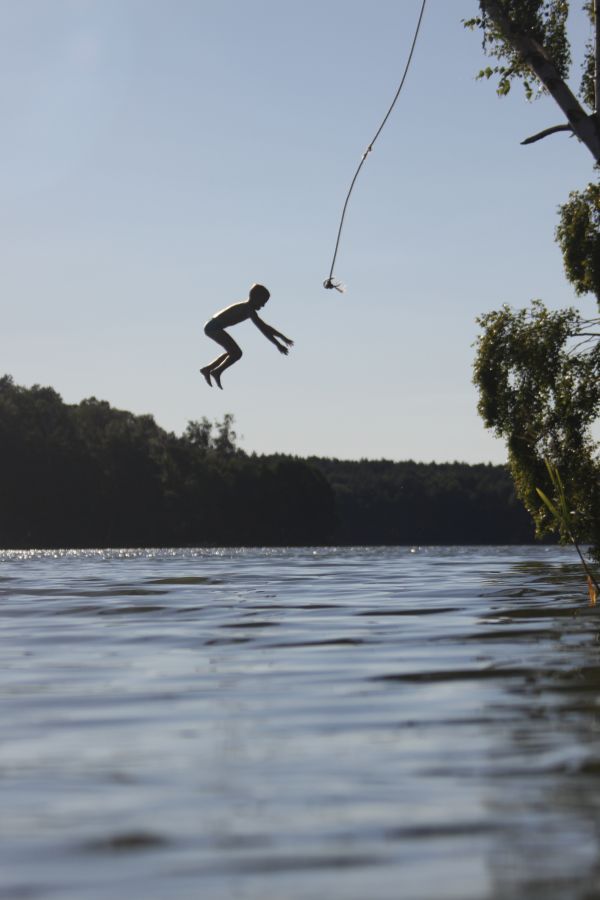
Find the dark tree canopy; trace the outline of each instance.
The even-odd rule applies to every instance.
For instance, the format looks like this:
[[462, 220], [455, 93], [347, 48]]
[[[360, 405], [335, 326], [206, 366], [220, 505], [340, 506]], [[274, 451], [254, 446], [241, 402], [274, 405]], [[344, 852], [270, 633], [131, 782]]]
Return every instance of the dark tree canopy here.
[[0, 379], [0, 547], [78, 547], [231, 544], [279, 545], [327, 541], [334, 525], [334, 502], [331, 489], [320, 472], [302, 461], [283, 462], [266, 457], [250, 458], [236, 447], [232, 416], [226, 415], [221, 423], [191, 422], [182, 438], [163, 431], [149, 415], [137, 416], [92, 398], [68, 406], [52, 388], [22, 388], [6, 376]]
[[0, 548], [54, 547], [268, 545], [470, 543], [521, 543], [533, 540], [533, 529], [523, 509], [517, 503], [507, 470], [501, 466], [433, 465], [380, 461], [345, 462], [331, 460], [247, 454], [238, 447], [231, 414], [214, 424], [205, 418], [190, 423], [181, 438], [162, 430], [151, 416], [137, 416], [93, 398], [68, 406], [52, 388], [16, 386], [9, 376], [0, 379]]

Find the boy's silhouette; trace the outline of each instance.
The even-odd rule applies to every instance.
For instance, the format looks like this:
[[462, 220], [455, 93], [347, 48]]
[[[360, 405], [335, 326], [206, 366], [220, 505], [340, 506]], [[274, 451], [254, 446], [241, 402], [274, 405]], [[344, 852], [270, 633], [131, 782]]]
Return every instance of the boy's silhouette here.
[[[220, 378], [224, 370], [231, 366], [241, 358], [243, 352], [238, 345], [225, 329], [244, 321], [249, 318], [258, 328], [277, 348], [282, 354], [287, 355], [289, 351], [288, 347], [293, 345], [293, 341], [262, 320], [257, 313], [268, 301], [270, 294], [265, 286], [253, 283], [247, 300], [235, 303], [217, 313], [206, 323], [204, 331], [207, 336], [222, 346], [226, 352], [222, 354], [200, 370], [208, 385], [212, 386], [211, 377], [222, 390]], [[284, 343], [280, 343], [277, 338], [281, 339]]]

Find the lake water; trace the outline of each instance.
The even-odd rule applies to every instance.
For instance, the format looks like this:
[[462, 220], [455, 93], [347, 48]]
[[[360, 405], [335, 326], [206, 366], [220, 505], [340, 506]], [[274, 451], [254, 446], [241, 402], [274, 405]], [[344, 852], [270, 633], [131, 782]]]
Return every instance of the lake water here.
[[581, 570], [569, 548], [356, 548], [350, 549], [0, 552], [0, 724], [0, 899], [105, 900], [418, 900], [540, 898], [590, 899], [600, 896], [600, 667], [597, 610], [589, 608]]

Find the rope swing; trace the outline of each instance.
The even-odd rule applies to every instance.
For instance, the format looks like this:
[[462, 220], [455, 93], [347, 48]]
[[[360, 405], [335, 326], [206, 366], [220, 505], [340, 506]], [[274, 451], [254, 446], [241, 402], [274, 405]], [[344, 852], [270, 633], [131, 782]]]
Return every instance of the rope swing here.
[[333, 277], [334, 269], [340, 243], [341, 235], [348, 203], [358, 176], [367, 158], [386, 123], [399, 97], [409, 70], [420, 29], [427, 0], [423, 0], [411, 47], [401, 81], [391, 104], [373, 139], [372, 139], [364, 153], [352, 180], [344, 203], [338, 230], [334, 253], [328, 278], [323, 283], [324, 288], [333, 289], [344, 293], [345, 287]]

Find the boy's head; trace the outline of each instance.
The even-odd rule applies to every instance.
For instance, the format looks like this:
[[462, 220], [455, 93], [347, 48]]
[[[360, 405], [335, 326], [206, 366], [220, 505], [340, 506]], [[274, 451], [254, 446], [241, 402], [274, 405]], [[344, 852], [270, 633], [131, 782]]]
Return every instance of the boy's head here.
[[249, 293], [249, 299], [252, 305], [255, 309], [262, 308], [266, 303], [270, 297], [270, 293], [266, 287], [260, 284], [253, 284]]

